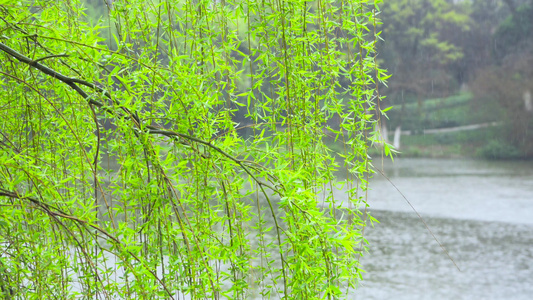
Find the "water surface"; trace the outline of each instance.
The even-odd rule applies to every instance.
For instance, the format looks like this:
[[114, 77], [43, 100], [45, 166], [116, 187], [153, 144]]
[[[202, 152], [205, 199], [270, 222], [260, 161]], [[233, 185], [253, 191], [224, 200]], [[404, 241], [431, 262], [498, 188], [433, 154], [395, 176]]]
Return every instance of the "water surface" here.
[[363, 259], [367, 273], [360, 289], [355, 292], [354, 299], [533, 299], [533, 162], [491, 162], [464, 160], [396, 159], [394, 164], [385, 163], [384, 172], [425, 219], [433, 232], [445, 246], [461, 271], [459, 271], [445, 254], [403, 198], [386, 179], [377, 174], [371, 181], [368, 199], [373, 215], [382, 222], [366, 232], [367, 238], [371, 242], [370, 251]]

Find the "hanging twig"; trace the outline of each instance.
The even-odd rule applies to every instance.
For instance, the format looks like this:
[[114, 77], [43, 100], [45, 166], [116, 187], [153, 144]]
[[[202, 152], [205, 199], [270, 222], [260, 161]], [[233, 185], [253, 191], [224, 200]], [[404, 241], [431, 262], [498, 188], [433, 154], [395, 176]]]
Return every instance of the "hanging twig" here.
[[426, 229], [431, 235], [435, 240], [443, 251], [451, 261], [457, 269], [461, 272], [460, 268], [458, 266], [449, 253], [442, 243], [439, 241], [426, 222], [418, 212], [407, 198], [399, 189], [384, 173], [384, 172], [379, 169], [375, 169], [393, 186], [404, 199], [412, 209], [417, 215], [424, 225]]

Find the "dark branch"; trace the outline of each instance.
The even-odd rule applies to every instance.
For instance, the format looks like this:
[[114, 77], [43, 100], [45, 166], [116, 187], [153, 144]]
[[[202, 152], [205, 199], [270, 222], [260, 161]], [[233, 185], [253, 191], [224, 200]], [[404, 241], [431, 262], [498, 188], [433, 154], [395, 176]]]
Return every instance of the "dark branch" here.
[[[36, 60], [31, 59], [2, 43], [0, 43], [0, 49], [18, 60], [35, 68], [46, 74], [63, 82], [73, 89], [91, 104], [101, 108], [105, 105], [93, 99], [82, 89], [77, 84], [83, 85], [103, 94], [108, 98], [112, 99], [110, 93], [92, 83], [79, 79], [66, 76], [48, 67], [41, 64]], [[238, 164], [241, 168], [259, 184], [279, 193], [277, 189], [257, 179], [243, 163], [244, 162], [230, 155], [218, 147], [206, 141], [187, 135], [166, 130], [153, 126], [146, 126], [149, 134], [158, 134], [173, 138], [179, 137], [202, 144], [211, 148]], [[141, 128], [141, 121], [126, 108], [122, 107], [123, 110], [127, 113], [128, 117], [134, 119], [138, 128]], [[107, 112], [114, 114], [114, 112], [108, 108], [105, 108]]]

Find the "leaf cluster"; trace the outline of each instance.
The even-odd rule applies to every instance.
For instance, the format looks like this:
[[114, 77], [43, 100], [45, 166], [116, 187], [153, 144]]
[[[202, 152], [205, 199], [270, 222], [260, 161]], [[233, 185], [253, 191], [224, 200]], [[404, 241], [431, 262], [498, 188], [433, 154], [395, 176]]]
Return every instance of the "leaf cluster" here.
[[[4, 92], [0, 97], [0, 206], [1, 277], [10, 279], [3, 282], [2, 292], [19, 299], [37, 298], [176, 299], [186, 295], [194, 299], [213, 298], [247, 299], [259, 294], [266, 298], [337, 299], [347, 295], [361, 277], [359, 259], [365, 248], [364, 229], [368, 217], [364, 195], [371, 166], [367, 148], [380, 114], [378, 84], [388, 78], [377, 64], [375, 47], [379, 34], [378, 3], [367, 1], [219, 1], [105, 1], [105, 15], [97, 20], [87, 15], [85, 7], [94, 2], [37, 0], [2, 3], [0, 23], [0, 84]], [[343, 151], [336, 154], [324, 139], [329, 135], [344, 143]], [[336, 175], [342, 166], [348, 175], [339, 195]]]

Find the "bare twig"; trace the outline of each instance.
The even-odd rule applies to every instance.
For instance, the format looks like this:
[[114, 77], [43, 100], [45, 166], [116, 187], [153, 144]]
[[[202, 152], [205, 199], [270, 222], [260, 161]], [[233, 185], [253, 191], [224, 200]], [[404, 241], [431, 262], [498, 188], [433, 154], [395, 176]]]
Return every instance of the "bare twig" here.
[[443, 251], [451, 261], [458, 270], [461, 271], [457, 264], [456, 263], [442, 243], [441, 243], [432, 231], [426, 222], [418, 212], [407, 198], [391, 180], [380, 170], [376, 168], [376, 169], [385, 179], [389, 181], [389, 182], [398, 192], [417, 215], [426, 228], [426, 229], [431, 235], [435, 240]]

